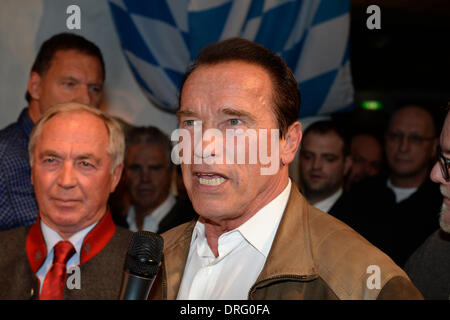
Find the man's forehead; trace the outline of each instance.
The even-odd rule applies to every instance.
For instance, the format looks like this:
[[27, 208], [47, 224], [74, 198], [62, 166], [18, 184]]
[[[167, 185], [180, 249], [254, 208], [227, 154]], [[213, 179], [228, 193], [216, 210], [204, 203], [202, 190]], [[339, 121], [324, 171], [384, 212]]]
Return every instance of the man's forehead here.
[[194, 70], [188, 77], [182, 89], [181, 98], [185, 94], [191, 91], [192, 84], [208, 87], [208, 89], [215, 89], [223, 91], [232, 90], [250, 92], [254, 92], [258, 94], [262, 91], [271, 93], [272, 87], [272, 83], [270, 75], [262, 66], [243, 61], [235, 60], [230, 61], [226, 61], [213, 64], [209, 64], [201, 65]]
[[[67, 75], [71, 75], [75, 71], [80, 71], [82, 67], [82, 63], [89, 63], [89, 71], [91, 75], [99, 78], [98, 81], [103, 82], [104, 72], [103, 67], [98, 57], [83, 52], [76, 49], [61, 49], [56, 51], [49, 62], [48, 71], [61, 73]], [[93, 61], [96, 64], [92, 64]], [[86, 65], [83, 66], [87, 67]]]
[[328, 141], [332, 140], [336, 141], [339, 140], [339, 142], [343, 143], [342, 139], [335, 131], [319, 132], [315, 131], [311, 131], [305, 136], [303, 138], [304, 141], [314, 143]]
[[71, 111], [67, 112], [61, 113], [55, 115], [42, 124], [42, 130], [40, 135], [38, 138], [38, 143], [44, 139], [51, 141], [71, 141], [76, 142], [78, 141], [94, 145], [101, 143], [103, 144], [108, 142], [109, 138], [109, 132], [104, 122], [97, 116], [86, 111]]
[[128, 159], [134, 158], [132, 159], [154, 159], [165, 158], [168, 153], [169, 155], [169, 150], [164, 146], [160, 144], [156, 144], [144, 142], [140, 142], [142, 143], [135, 144], [128, 147], [127, 154]]
[[313, 132], [309, 132], [306, 137], [304, 137], [302, 145], [303, 149], [313, 150], [317, 150], [333, 152], [340, 152], [342, 149], [344, 143], [341, 137], [333, 131], [330, 131], [325, 133]]
[[432, 129], [433, 125], [433, 120], [430, 114], [426, 111], [418, 107], [406, 107], [399, 110], [394, 113], [389, 124], [390, 129], [394, 129], [398, 128], [405, 129], [409, 128], [414, 129]]

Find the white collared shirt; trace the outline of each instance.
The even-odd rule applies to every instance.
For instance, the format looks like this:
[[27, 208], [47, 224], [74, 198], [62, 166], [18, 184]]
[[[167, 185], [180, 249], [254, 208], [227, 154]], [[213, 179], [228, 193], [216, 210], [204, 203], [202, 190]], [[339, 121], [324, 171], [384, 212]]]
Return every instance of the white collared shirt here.
[[[36, 274], [40, 282], [40, 291], [42, 288], [43, 282], [47, 273], [50, 269], [53, 263], [54, 250], [54, 246], [60, 241], [65, 241], [57, 232], [52, 229], [41, 220], [40, 221], [41, 231], [46, 245], [47, 255], [45, 260], [43, 264], [39, 269]], [[66, 265], [67, 270], [72, 267], [76, 266], [80, 264], [80, 257], [81, 249], [85, 236], [94, 228], [97, 222], [79, 231], [70, 237], [68, 241], [72, 243], [76, 251], [74, 255], [69, 259]]]
[[216, 258], [208, 245], [205, 232], [205, 225], [198, 220], [193, 232], [189, 254], [178, 294], [177, 299], [196, 299], [200, 300], [209, 299], [218, 300], [222, 299], [235, 300], [243, 300], [248, 299], [248, 292], [258, 277], [265, 263], [289, 197], [291, 188], [291, 180], [284, 190], [274, 199], [243, 224], [237, 228], [221, 235], [218, 240], [218, 257]]
[[[170, 211], [175, 204], [176, 200], [174, 196], [169, 192], [167, 199], [162, 203], [154, 210], [149, 214], [144, 217], [142, 229], [146, 231], [157, 232], [159, 224], [162, 220]], [[136, 214], [133, 205], [129, 211], [127, 217], [127, 221], [129, 226], [129, 230], [134, 231], [132, 232], [137, 232], [138, 230], [136, 222]]]
[[390, 180], [389, 178], [387, 181], [387, 186], [394, 192], [396, 200], [396, 203], [398, 203], [408, 198], [418, 190], [418, 188], [417, 187], [409, 188], [402, 188], [394, 186]]
[[327, 198], [314, 204], [313, 206], [320, 210], [324, 212], [328, 212], [336, 202], [342, 194], [343, 192], [343, 188], [339, 188], [334, 194]]

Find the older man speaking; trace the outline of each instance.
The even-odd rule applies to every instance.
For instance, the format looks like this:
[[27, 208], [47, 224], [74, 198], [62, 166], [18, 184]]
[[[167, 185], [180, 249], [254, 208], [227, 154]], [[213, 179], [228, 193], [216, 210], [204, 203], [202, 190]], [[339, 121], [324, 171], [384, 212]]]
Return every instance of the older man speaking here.
[[[196, 221], [179, 226], [163, 234], [165, 245], [163, 271], [153, 288], [152, 297], [171, 299], [373, 299], [418, 298], [422, 297], [403, 271], [385, 255], [346, 225], [327, 214], [309, 205], [289, 177], [289, 165], [293, 160], [302, 138], [301, 125], [297, 120], [300, 104], [300, 95], [297, 83], [291, 71], [280, 57], [262, 46], [243, 39], [229, 39], [204, 48], [188, 71], [181, 89], [178, 115], [180, 127], [190, 134], [183, 136], [183, 141], [190, 137], [192, 148], [183, 149], [182, 173], [188, 194], [200, 218]], [[227, 141], [218, 144], [205, 134], [208, 129], [219, 131], [227, 135]], [[238, 154], [230, 149], [240, 149], [246, 156], [246, 163], [236, 161]], [[260, 155], [277, 154], [272, 163]], [[255, 161], [256, 142], [261, 149], [259, 160]], [[202, 141], [195, 143], [195, 136], [201, 133], [204, 137]], [[236, 143], [242, 135], [248, 143]], [[267, 175], [267, 167], [276, 168]], [[229, 136], [237, 139], [230, 143]]]

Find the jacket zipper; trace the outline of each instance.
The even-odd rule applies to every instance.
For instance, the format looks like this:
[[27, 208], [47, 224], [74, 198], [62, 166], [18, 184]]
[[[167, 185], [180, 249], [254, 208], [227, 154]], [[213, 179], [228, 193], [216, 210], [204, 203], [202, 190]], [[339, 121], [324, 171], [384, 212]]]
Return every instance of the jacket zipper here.
[[283, 275], [279, 275], [267, 278], [260, 281], [254, 284], [250, 289], [248, 295], [248, 300], [252, 300], [251, 295], [256, 291], [256, 287], [265, 282], [271, 282], [275, 280], [281, 279], [286, 280], [298, 280], [302, 282], [313, 280], [318, 278], [318, 275], [300, 275], [290, 274], [287, 274]]

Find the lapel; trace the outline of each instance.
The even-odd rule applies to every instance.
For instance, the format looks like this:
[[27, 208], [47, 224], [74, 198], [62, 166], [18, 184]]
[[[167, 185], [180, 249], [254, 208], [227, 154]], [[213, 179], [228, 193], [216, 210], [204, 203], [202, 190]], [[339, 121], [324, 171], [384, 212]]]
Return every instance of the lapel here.
[[164, 299], [175, 300], [177, 296], [183, 274], [189, 251], [192, 234], [197, 220], [197, 219], [182, 225], [178, 228], [181, 228], [179, 236], [172, 239], [165, 237], [164, 261], [163, 261], [165, 273], [163, 287], [165, 286], [167, 297], [163, 297]]
[[[104, 248], [114, 234], [116, 227], [108, 210], [106, 214], [86, 236], [83, 242], [80, 255], [80, 264], [83, 264], [90, 260]], [[46, 246], [44, 238], [40, 226], [40, 220], [38, 216], [36, 223], [31, 227], [26, 240], [26, 247], [27, 257], [32, 270], [35, 274], [42, 265], [47, 255]]]
[[293, 182], [290, 195], [285, 211], [281, 220], [265, 265], [258, 278], [255, 284], [256, 288], [260, 284], [274, 278], [282, 276], [297, 278], [304, 280], [317, 278], [318, 272], [313, 258], [311, 238], [309, 224], [309, 207], [305, 199], [300, 193]]

